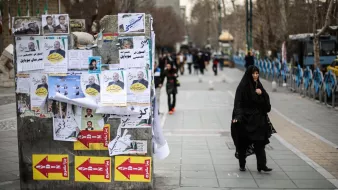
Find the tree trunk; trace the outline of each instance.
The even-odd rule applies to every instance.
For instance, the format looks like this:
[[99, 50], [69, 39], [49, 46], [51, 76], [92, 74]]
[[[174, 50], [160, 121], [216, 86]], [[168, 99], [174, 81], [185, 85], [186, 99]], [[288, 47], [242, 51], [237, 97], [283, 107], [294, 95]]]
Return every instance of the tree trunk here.
[[320, 68], [321, 64], [320, 63], [320, 56], [319, 52], [320, 52], [319, 42], [319, 38], [326, 30], [329, 26], [330, 22], [330, 15], [332, 11], [333, 7], [333, 4], [334, 0], [330, 0], [330, 3], [327, 10], [325, 20], [324, 26], [323, 26], [318, 33], [316, 30], [316, 23], [318, 19], [317, 8], [318, 4], [318, 0], [314, 2], [314, 20], [313, 27], [314, 37], [313, 41], [314, 47], [314, 68]]

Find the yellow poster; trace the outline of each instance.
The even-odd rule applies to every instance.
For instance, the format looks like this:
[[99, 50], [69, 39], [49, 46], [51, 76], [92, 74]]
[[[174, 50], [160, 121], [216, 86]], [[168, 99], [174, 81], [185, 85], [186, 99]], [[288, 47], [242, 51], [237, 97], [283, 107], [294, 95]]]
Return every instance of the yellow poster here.
[[115, 181], [123, 181], [144, 182], [150, 182], [151, 178], [151, 157], [131, 156], [115, 156]]
[[106, 124], [102, 130], [81, 130], [78, 136], [78, 141], [74, 142], [74, 150], [108, 150], [108, 146], [110, 139], [110, 125], [108, 124]]
[[75, 181], [92, 182], [111, 182], [111, 157], [97, 157], [79, 156], [75, 156]]
[[64, 155], [42, 154], [33, 154], [32, 157], [33, 165], [32, 163], [33, 173], [33, 179], [36, 180], [69, 180], [69, 160], [68, 155]]

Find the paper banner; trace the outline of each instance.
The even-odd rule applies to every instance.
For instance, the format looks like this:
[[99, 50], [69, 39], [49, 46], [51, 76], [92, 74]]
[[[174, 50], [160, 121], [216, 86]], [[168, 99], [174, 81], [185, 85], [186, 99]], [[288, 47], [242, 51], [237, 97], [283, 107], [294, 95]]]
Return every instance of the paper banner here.
[[111, 182], [111, 158], [109, 157], [99, 157], [79, 156], [75, 156], [75, 181], [80, 182], [78, 181], [89, 182]]
[[151, 157], [131, 156], [116, 156], [115, 159], [115, 181], [123, 181], [142, 182], [150, 182], [151, 178]]
[[33, 154], [32, 157], [32, 161], [33, 179], [36, 180], [69, 180], [69, 160], [68, 155], [64, 155], [42, 154]]
[[78, 141], [74, 142], [74, 150], [108, 150], [108, 144], [110, 140], [110, 126], [108, 123], [103, 129], [99, 130], [88, 130], [86, 129], [81, 131], [78, 136]]

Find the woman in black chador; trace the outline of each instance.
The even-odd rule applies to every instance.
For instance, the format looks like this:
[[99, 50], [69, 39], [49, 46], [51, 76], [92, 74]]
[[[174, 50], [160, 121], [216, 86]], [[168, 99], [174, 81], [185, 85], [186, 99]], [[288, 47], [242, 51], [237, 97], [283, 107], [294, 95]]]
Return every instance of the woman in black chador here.
[[267, 172], [273, 170], [266, 166], [267, 161], [266, 160], [265, 145], [269, 143], [269, 138], [272, 132], [269, 126], [267, 113], [270, 112], [271, 108], [269, 96], [263, 87], [259, 79], [259, 69], [255, 66], [250, 66], [246, 71], [238, 87], [237, 87], [232, 118], [231, 133], [238, 155], [240, 171], [245, 171], [245, 168], [247, 151], [253, 145], [257, 160], [257, 168], [259, 172], [263, 171]]

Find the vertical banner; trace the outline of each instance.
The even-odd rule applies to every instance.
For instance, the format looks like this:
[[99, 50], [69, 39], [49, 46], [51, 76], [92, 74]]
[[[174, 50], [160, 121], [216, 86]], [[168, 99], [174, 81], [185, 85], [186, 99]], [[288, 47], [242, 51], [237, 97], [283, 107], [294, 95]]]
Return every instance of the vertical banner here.
[[128, 98], [127, 96], [128, 103], [132, 103], [149, 104], [150, 102], [150, 82], [151, 78], [150, 73], [148, 70], [144, 69], [129, 69], [128, 72], [127, 81], [128, 79]]
[[110, 70], [108, 71], [104, 71], [101, 75], [101, 85], [102, 89], [101, 94], [101, 103], [104, 104], [108, 104], [116, 106], [126, 106], [127, 104], [126, 76], [125, 71], [121, 70]]
[[33, 73], [31, 74], [30, 75], [30, 84], [31, 110], [36, 112], [39, 113], [42, 111], [45, 104], [48, 93], [48, 86], [47, 75], [45, 74], [37, 73]]
[[44, 39], [43, 47], [44, 57], [44, 68], [46, 73], [67, 73], [68, 69], [68, 37], [66, 36], [51, 36], [49, 37], [45, 36]]
[[16, 37], [16, 44], [17, 66], [17, 71], [19, 72], [35, 70], [43, 70], [44, 68], [43, 55], [43, 51], [42, 47], [43, 37], [35, 36], [23, 36], [19, 37]]
[[114, 171], [115, 177], [115, 181], [121, 181], [140, 182], [150, 182], [151, 178], [151, 157], [131, 156], [115, 156], [115, 173]]

